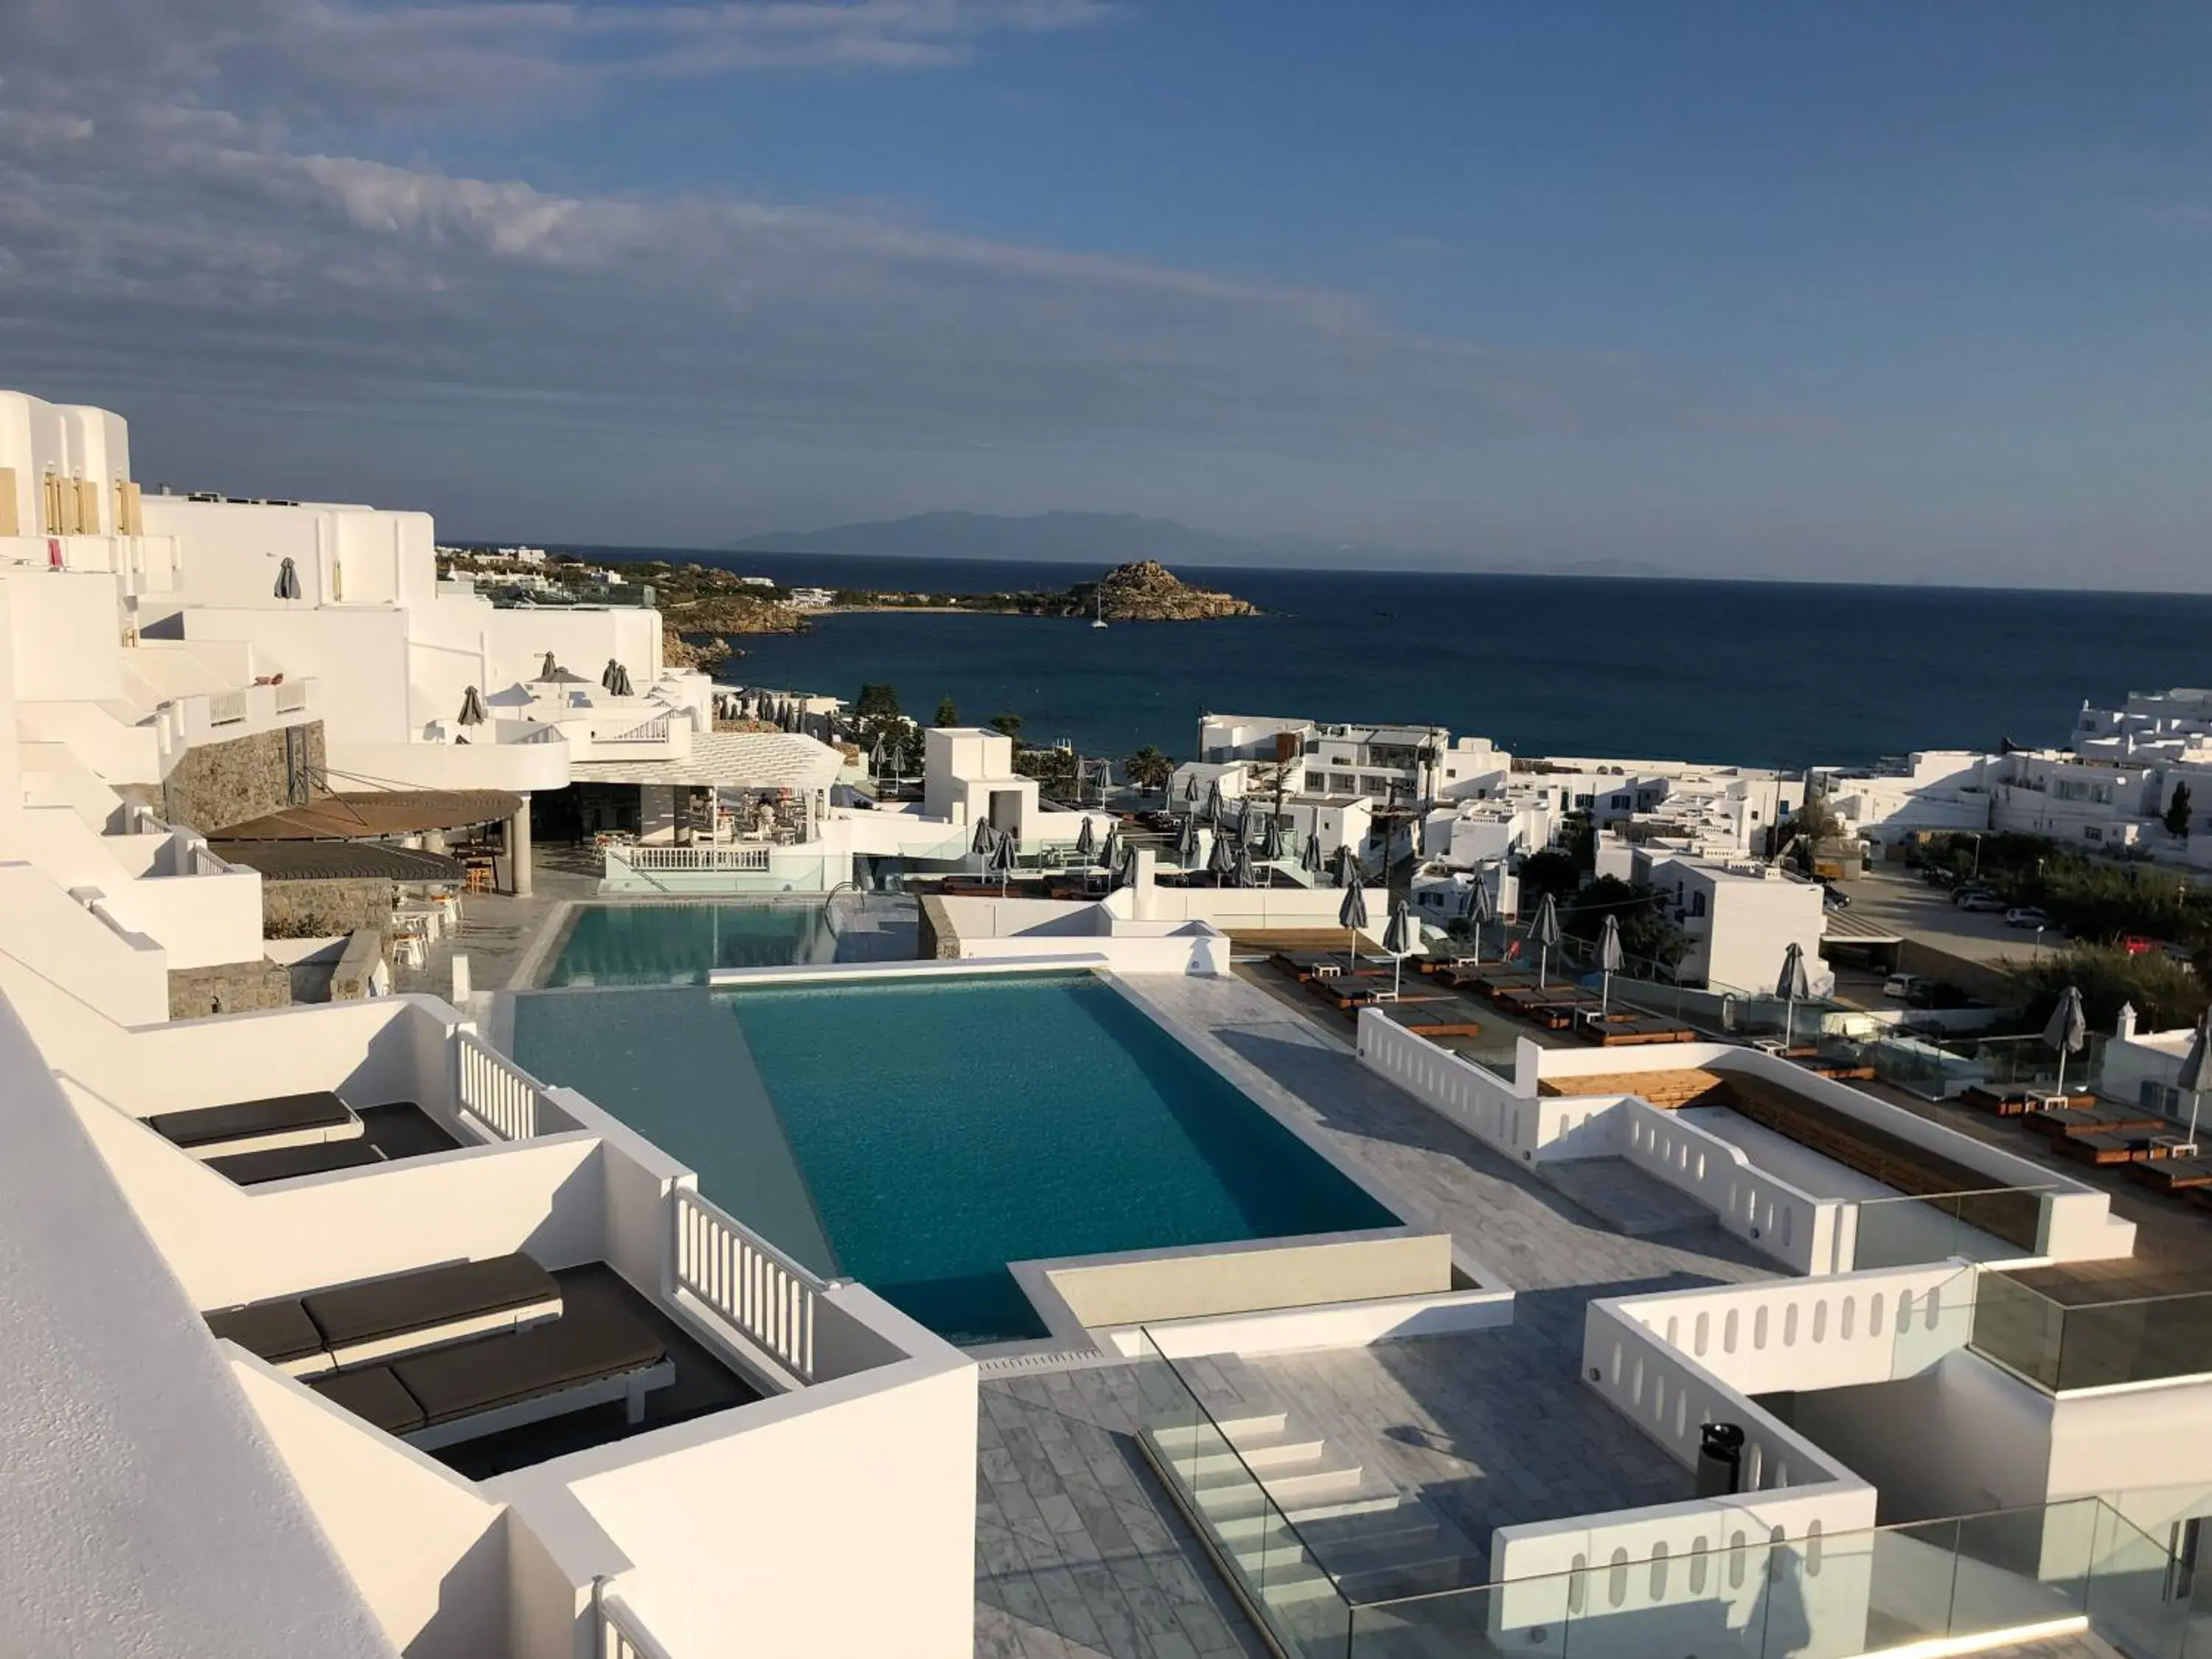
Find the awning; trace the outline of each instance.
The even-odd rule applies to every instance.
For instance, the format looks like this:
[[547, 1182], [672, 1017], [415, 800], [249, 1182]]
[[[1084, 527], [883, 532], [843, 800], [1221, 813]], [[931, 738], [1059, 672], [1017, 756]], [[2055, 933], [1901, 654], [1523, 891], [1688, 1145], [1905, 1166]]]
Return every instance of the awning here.
[[403, 883], [459, 883], [465, 875], [462, 865], [455, 859], [381, 842], [326, 841], [210, 842], [210, 850], [226, 861], [254, 869], [270, 881], [380, 878]]
[[1884, 945], [1902, 944], [1902, 936], [1883, 925], [1856, 915], [1849, 910], [1829, 909], [1824, 915], [1823, 943], [1834, 942], [1849, 945]]
[[571, 781], [763, 789], [826, 790], [834, 783], [844, 763], [841, 752], [807, 736], [779, 732], [703, 732], [694, 736], [690, 754], [684, 757], [578, 762], [571, 765]]
[[335, 793], [320, 796], [304, 807], [289, 808], [213, 832], [210, 839], [246, 841], [371, 840], [467, 828], [510, 817], [521, 809], [522, 797], [509, 792], [482, 789]]

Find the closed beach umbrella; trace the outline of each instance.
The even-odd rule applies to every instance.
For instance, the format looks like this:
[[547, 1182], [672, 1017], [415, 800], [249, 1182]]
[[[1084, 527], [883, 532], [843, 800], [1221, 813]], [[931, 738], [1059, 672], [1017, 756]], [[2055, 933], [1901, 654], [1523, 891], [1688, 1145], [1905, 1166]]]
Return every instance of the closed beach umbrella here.
[[2068, 1055], [2081, 1052], [2087, 1042], [2087, 1027], [2082, 1000], [2077, 988], [2069, 984], [2063, 992], [2043, 1034], [2043, 1041], [2057, 1051], [2058, 1061], [2057, 1092], [2063, 1097], [2065, 1069]]
[[1086, 864], [1091, 862], [1096, 851], [1093, 821], [1086, 815], [1081, 822], [1075, 844], [1075, 853], [1078, 859]]
[[1494, 919], [1494, 909], [1486, 884], [1480, 871], [1477, 871], [1469, 890], [1467, 914], [1474, 945], [1474, 958], [1479, 963], [1480, 957], [1482, 925]]
[[600, 683], [604, 688], [611, 692], [614, 687], [616, 676], [620, 666], [617, 659], [611, 656], [604, 667]]
[[886, 749], [882, 735], [878, 732], [871, 747], [869, 757], [872, 769], [880, 775], [886, 757]]
[[1224, 806], [1218, 777], [1209, 782], [1204, 806], [1204, 813], [1208, 822], [1217, 823], [1222, 822], [1224, 817]]
[[1413, 951], [1414, 931], [1407, 904], [1401, 899], [1395, 903], [1383, 936], [1383, 947], [1394, 958], [1394, 998], [1401, 987], [1403, 958]]
[[551, 680], [560, 672], [555, 653], [550, 650], [544, 655], [538, 677], [540, 680]]
[[2200, 1021], [2176, 1080], [2176, 1087], [2189, 1094], [2191, 1102], [2188, 1139], [2193, 1155], [2202, 1095], [2212, 1088], [2212, 1009], [2209, 1009]]
[[996, 833], [988, 820], [978, 819], [971, 841], [971, 851], [987, 860], [994, 848]]
[[1553, 896], [1547, 891], [1542, 897], [1527, 936], [1540, 946], [1540, 988], [1547, 984], [1549, 953], [1560, 943], [1561, 933]]
[[[1112, 865], [1115, 871], [1115, 887], [1126, 887], [1133, 884], [1137, 864], [1136, 850], [1133, 846], [1121, 848], [1119, 860]], [[1109, 836], [1109, 846], [1113, 840]]]
[[1018, 844], [1012, 833], [1007, 832], [999, 836], [989, 857], [989, 863], [1000, 877], [1003, 897], [1009, 879], [1018, 863]]
[[1350, 935], [1348, 951], [1349, 966], [1356, 970], [1358, 961], [1358, 932], [1368, 924], [1368, 916], [1363, 888], [1355, 882], [1345, 889], [1345, 896], [1340, 907], [1339, 923], [1347, 928]]
[[1321, 849], [1317, 832], [1305, 836], [1301, 853], [1301, 867], [1309, 876], [1318, 878], [1325, 872], [1325, 861]]
[[1179, 865], [1188, 871], [1198, 855], [1198, 831], [1196, 817], [1193, 815], [1185, 817], [1179, 830], [1176, 848]]
[[1122, 857], [1122, 844], [1120, 838], [1118, 823], [1109, 827], [1099, 859], [1099, 863], [1110, 872], [1119, 870]]
[[295, 560], [288, 555], [281, 560], [274, 589], [274, 596], [287, 602], [297, 600], [302, 597], [302, 590]]
[[1218, 831], [1213, 837], [1207, 869], [1215, 876], [1218, 886], [1235, 871], [1235, 860], [1229, 836]]
[[1355, 887], [1358, 884], [1360, 872], [1356, 855], [1349, 845], [1346, 844], [1339, 847], [1334, 860], [1334, 877], [1336, 885], [1340, 888]]
[[1598, 963], [1601, 975], [1601, 1017], [1609, 1012], [1609, 988], [1611, 976], [1621, 969], [1624, 958], [1617, 916], [1608, 912], [1602, 920], [1598, 945]]
[[1270, 812], [1263, 818], [1262, 831], [1262, 857], [1271, 862], [1280, 860], [1284, 855], [1283, 830], [1279, 817]]
[[613, 682], [609, 690], [613, 696], [626, 698], [634, 696], [632, 682], [626, 666], [617, 661], [613, 666]]
[[1797, 1000], [1811, 994], [1802, 944], [1792, 940], [1786, 950], [1775, 994], [1785, 999], [1785, 1048], [1794, 1043], [1794, 1007]]
[[1198, 796], [1198, 787], [1196, 775], [1194, 772], [1187, 775], [1182, 794], [1183, 799], [1187, 805], [1196, 802]]
[[463, 726], [470, 726], [484, 723], [488, 718], [488, 712], [480, 690], [475, 684], [466, 687], [457, 722]]
[[1255, 885], [1255, 873], [1249, 846], [1239, 846], [1235, 855], [1233, 884], [1239, 888], [1249, 888]]

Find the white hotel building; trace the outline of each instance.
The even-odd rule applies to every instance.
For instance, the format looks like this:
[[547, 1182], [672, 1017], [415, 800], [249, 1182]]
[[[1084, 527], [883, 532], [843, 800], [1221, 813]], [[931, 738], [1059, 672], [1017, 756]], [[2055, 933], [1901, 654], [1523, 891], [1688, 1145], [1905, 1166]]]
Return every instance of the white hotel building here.
[[[921, 978], [952, 1001], [981, 975], [1079, 977], [1173, 1053], [1185, 1095], [1227, 1087], [1241, 1100], [1228, 1162], [1279, 1133], [1310, 1175], [1349, 1182], [1387, 1224], [1006, 1264], [1049, 1335], [968, 1350], [933, 1334], [864, 1282], [814, 1273], [713, 1197], [704, 1176], [589, 1097], [510, 1059], [512, 1005], [409, 995], [172, 1020], [161, 981], [179, 953], [250, 949], [251, 884], [157, 817], [161, 787], [242, 723], [276, 757], [332, 685], [409, 711], [347, 710], [331, 735], [450, 787], [515, 749], [604, 742], [555, 681], [496, 719], [561, 709], [555, 739], [459, 743], [427, 665], [459, 652], [496, 688], [532, 651], [499, 618], [416, 589], [406, 515], [283, 507], [146, 524], [112, 416], [9, 404], [11, 531], [0, 552], [0, 1529], [9, 1654], [455, 1659], [963, 1659], [969, 1654], [1507, 1656], [2081, 1654], [2178, 1659], [2203, 1640], [2196, 1517], [2212, 1512], [2212, 1261], [2182, 1201], [2051, 1159], [2025, 1131], [1966, 1135], [1928, 1113], [1732, 1043], [1488, 1047], [1482, 1064], [1377, 1006], [1312, 1018], [1235, 969], [1214, 924], [1142, 882], [1093, 903], [969, 898], [969, 959], [800, 971], [848, 992]], [[1018, 820], [1030, 805], [988, 733], [933, 734], [929, 823]], [[1068, 1081], [1017, 1027], [974, 1026], [970, 1075], [1036, 1079], [1024, 1113], [1053, 1112]], [[301, 597], [269, 606], [243, 577], [198, 585], [195, 560], [270, 563], [261, 525], [288, 537]], [[841, 1044], [876, 1065], [885, 1109], [920, 1085], [857, 1019]], [[577, 618], [567, 653], [619, 655], [619, 625]], [[714, 973], [715, 996], [790, 980], [787, 969]], [[1098, 1135], [1076, 1174], [1107, 1191], [1118, 1148]], [[629, 1062], [647, 1085], [674, 1088], [649, 1045]]]

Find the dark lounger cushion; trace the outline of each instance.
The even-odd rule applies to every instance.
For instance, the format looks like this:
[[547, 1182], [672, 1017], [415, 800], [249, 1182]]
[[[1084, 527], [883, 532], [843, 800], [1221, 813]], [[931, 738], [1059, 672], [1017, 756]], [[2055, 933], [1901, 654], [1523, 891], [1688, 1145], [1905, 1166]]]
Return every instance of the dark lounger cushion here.
[[546, 1271], [527, 1255], [519, 1254], [479, 1261], [456, 1263], [379, 1280], [316, 1291], [301, 1299], [330, 1347], [335, 1351], [378, 1338], [431, 1329], [461, 1320], [559, 1298], [558, 1285]]
[[321, 1352], [323, 1346], [321, 1336], [297, 1298], [269, 1301], [207, 1314], [204, 1319], [216, 1337], [230, 1340], [272, 1364], [281, 1364]]
[[242, 1186], [385, 1162], [383, 1154], [364, 1139], [354, 1139], [225, 1155], [205, 1160], [207, 1167]]
[[647, 1328], [611, 1310], [594, 1310], [586, 1316], [571, 1315], [515, 1333], [486, 1337], [394, 1362], [390, 1367], [434, 1425], [657, 1364], [667, 1357], [661, 1343]]
[[155, 1131], [179, 1146], [189, 1147], [266, 1134], [343, 1125], [351, 1121], [354, 1114], [335, 1093], [318, 1091], [157, 1115], [148, 1121]]
[[424, 1426], [423, 1409], [387, 1367], [379, 1365], [308, 1380], [306, 1385], [377, 1427], [397, 1436], [412, 1431]]

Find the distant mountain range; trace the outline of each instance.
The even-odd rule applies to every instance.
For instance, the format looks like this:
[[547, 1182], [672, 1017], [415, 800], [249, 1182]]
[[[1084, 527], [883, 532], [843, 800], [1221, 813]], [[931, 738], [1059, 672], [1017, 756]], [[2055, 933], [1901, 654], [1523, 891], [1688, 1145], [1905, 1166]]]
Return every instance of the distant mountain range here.
[[1682, 574], [1658, 565], [1614, 558], [1559, 561], [1502, 559], [1286, 535], [1242, 538], [1205, 531], [1173, 520], [1133, 514], [1058, 511], [1024, 517], [941, 512], [807, 531], [764, 532], [730, 544], [726, 550], [946, 560], [1024, 561], [1106, 566], [1148, 557], [1173, 567], [1345, 567], [1540, 573], [1559, 575], [1657, 577]]

